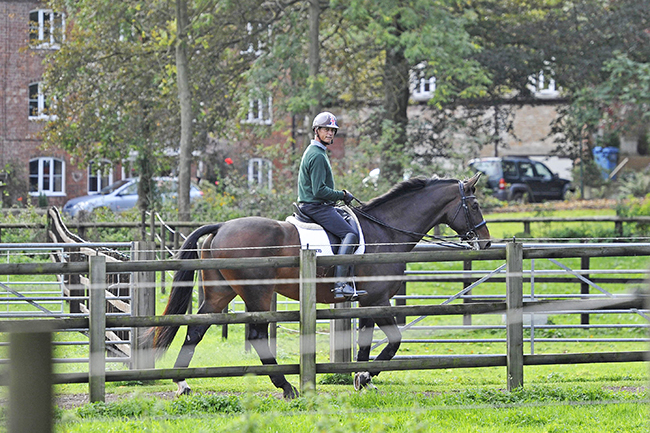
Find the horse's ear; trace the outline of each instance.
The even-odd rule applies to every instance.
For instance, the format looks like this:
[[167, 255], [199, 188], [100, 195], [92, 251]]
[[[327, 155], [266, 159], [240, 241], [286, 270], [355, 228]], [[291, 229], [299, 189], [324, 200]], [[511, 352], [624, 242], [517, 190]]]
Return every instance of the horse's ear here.
[[476, 183], [477, 183], [480, 178], [482, 174], [479, 170], [472, 178], [471, 178], [465, 182], [465, 189], [470, 189], [475, 188]]

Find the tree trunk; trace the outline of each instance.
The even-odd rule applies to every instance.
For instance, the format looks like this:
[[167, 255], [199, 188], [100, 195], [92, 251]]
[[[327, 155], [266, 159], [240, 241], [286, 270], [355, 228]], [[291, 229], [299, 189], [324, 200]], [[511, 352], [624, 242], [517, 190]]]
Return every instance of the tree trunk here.
[[[320, 51], [319, 34], [320, 12], [320, 7], [319, 0], [310, 0], [309, 13], [309, 28], [310, 32], [309, 47], [309, 71], [310, 97], [314, 99], [310, 104], [310, 121], [317, 115], [320, 110], [320, 103], [317, 86], [317, 78], [320, 66]], [[311, 129], [307, 137], [311, 140]]]
[[410, 67], [400, 46], [386, 49], [386, 59], [384, 67], [384, 87], [385, 91], [384, 108], [384, 119], [391, 121], [395, 131], [393, 136], [382, 137], [385, 144], [381, 164], [381, 175], [393, 183], [402, 179], [404, 167], [402, 163], [403, 155], [407, 141], [406, 127], [408, 122], [407, 109], [410, 92], [409, 87], [409, 77]]
[[187, 54], [187, 32], [188, 21], [186, 0], [176, 0], [177, 30], [176, 55], [177, 83], [180, 109], [181, 123], [178, 178], [179, 182], [178, 201], [178, 215], [179, 221], [190, 221], [190, 195], [192, 135], [192, 118], [191, 93], [189, 79], [189, 68]]

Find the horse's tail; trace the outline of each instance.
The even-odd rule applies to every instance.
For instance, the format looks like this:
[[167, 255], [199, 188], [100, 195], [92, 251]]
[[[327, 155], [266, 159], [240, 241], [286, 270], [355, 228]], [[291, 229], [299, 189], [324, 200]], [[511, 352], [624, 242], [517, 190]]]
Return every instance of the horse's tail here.
[[[192, 299], [192, 294], [195, 270], [178, 270], [175, 273], [169, 298], [165, 309], [163, 315], [185, 314]], [[145, 334], [142, 346], [146, 348], [150, 348], [155, 350], [156, 358], [160, 358], [164, 354], [171, 344], [179, 328], [176, 324], [172, 326], [162, 326], [149, 328]], [[217, 224], [207, 225], [198, 228], [189, 235], [179, 250], [177, 257], [180, 259], [198, 259], [198, 254], [197, 247], [198, 241], [201, 237], [207, 234], [216, 233], [223, 224], [222, 222]]]

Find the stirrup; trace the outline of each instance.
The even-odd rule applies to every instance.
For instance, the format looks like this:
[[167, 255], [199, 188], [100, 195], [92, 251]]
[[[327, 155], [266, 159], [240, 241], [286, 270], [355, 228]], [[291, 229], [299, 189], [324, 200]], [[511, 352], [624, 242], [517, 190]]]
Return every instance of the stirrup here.
[[338, 283], [332, 290], [335, 299], [347, 299], [351, 301], [355, 301], [361, 296], [367, 295], [367, 292], [364, 290], [358, 290], [354, 287], [350, 286], [350, 284], [344, 283]]

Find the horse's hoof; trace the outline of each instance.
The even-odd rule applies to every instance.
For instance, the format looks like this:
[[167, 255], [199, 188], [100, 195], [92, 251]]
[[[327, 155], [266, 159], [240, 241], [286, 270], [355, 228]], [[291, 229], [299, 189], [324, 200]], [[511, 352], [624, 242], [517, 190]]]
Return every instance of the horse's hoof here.
[[178, 388], [175, 394], [177, 398], [183, 395], [191, 395], [192, 391], [188, 384], [184, 381], [177, 382]]
[[369, 372], [356, 372], [354, 379], [354, 384], [355, 390], [360, 391], [364, 389], [377, 389], [371, 382], [372, 378]]
[[298, 397], [299, 397], [299, 393], [297, 389], [292, 385], [288, 383], [287, 384], [283, 389], [284, 391], [283, 395], [285, 399], [294, 399]]

